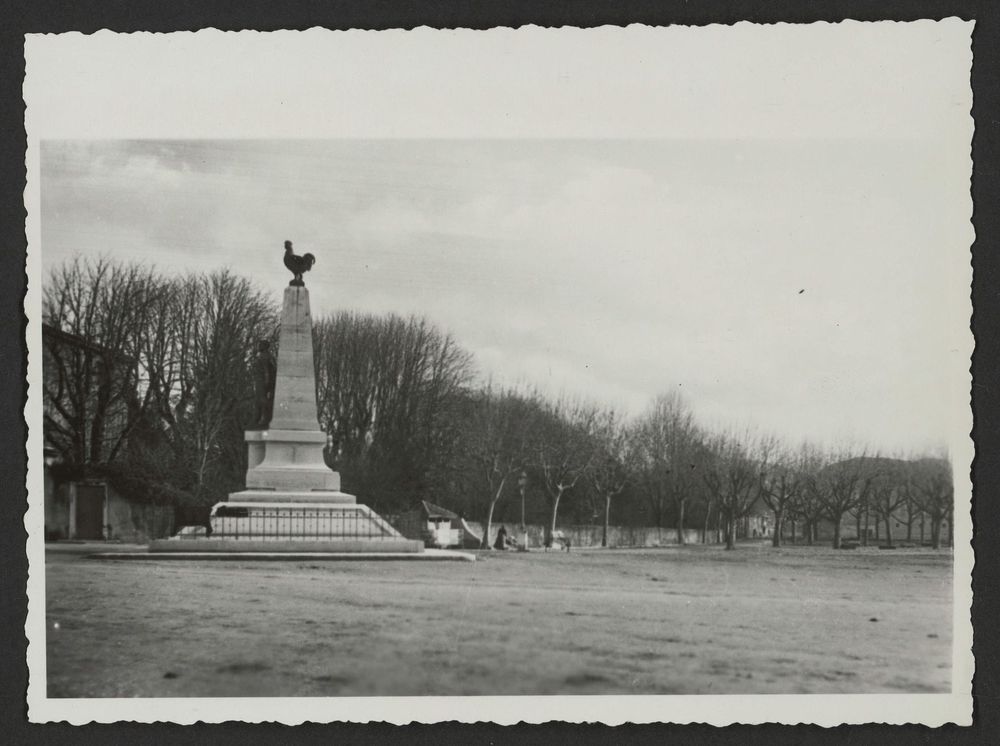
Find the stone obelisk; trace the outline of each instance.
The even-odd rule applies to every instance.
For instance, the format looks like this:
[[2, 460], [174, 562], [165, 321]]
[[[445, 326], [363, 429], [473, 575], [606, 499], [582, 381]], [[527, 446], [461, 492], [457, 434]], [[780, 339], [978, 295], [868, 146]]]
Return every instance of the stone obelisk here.
[[246, 431], [245, 438], [249, 445], [246, 491], [238, 494], [241, 501], [354, 503], [355, 497], [340, 492], [340, 476], [326, 465], [323, 455], [326, 438], [318, 424], [309, 291], [303, 286], [288, 286], [284, 292], [275, 383], [273, 416], [267, 429]]

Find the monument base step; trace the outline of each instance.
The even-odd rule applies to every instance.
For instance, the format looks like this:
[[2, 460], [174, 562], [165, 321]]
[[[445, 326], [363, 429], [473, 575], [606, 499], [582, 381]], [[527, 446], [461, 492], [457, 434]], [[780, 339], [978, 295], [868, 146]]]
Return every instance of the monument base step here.
[[229, 503], [285, 503], [308, 504], [352, 505], [356, 503], [356, 496], [338, 491], [324, 490], [291, 490], [257, 489], [251, 489], [229, 494]]
[[425, 552], [421, 541], [396, 538], [337, 540], [309, 540], [252, 538], [242, 539], [207, 538], [176, 538], [156, 540], [149, 545], [149, 554], [167, 553], [208, 554], [219, 553], [242, 554], [253, 553], [276, 554], [309, 554], [313, 553], [332, 554], [417, 554]]
[[476, 561], [475, 555], [458, 551], [429, 549], [422, 552], [260, 552], [187, 551], [151, 552], [105, 552], [89, 555], [87, 558], [101, 560], [143, 560], [160, 561], [164, 560], [213, 561], [359, 561], [363, 560], [378, 561]]

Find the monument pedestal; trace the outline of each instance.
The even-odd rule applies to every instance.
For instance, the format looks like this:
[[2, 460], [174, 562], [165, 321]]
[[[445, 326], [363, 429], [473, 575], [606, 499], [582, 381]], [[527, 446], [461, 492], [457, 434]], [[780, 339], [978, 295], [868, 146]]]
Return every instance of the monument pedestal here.
[[325, 434], [321, 431], [268, 430], [246, 431], [245, 439], [248, 444], [248, 465], [246, 484], [248, 491], [256, 488], [273, 489], [340, 491], [340, 473], [331, 470], [325, 463], [323, 451], [327, 439]]
[[268, 429], [246, 431], [248, 465], [245, 490], [230, 494], [227, 500], [214, 505], [210, 518], [211, 532], [205, 537], [156, 541], [149, 547], [153, 552], [294, 553], [334, 553], [416, 554], [424, 552], [423, 542], [406, 539], [369, 507], [357, 504], [355, 496], [340, 491], [340, 475], [326, 465], [323, 452], [328, 438], [318, 427], [309, 296], [305, 286], [290, 286], [285, 289], [275, 381], [273, 418]]

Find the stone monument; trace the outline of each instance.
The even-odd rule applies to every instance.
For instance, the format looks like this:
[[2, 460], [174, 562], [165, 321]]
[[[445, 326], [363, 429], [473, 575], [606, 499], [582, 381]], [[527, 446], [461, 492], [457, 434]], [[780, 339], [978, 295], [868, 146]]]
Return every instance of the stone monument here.
[[420, 541], [406, 539], [370, 508], [357, 503], [355, 496], [340, 491], [340, 475], [326, 465], [323, 453], [327, 439], [318, 422], [309, 291], [302, 280], [302, 273], [310, 269], [315, 260], [309, 253], [302, 259], [291, 253], [291, 242], [285, 242], [285, 264], [295, 275], [285, 290], [282, 307], [271, 421], [264, 428], [247, 430], [248, 462], [245, 490], [229, 494], [228, 500], [213, 506], [208, 536], [184, 540], [169, 539], [153, 542], [149, 551], [222, 552], [422, 553], [425, 549]]

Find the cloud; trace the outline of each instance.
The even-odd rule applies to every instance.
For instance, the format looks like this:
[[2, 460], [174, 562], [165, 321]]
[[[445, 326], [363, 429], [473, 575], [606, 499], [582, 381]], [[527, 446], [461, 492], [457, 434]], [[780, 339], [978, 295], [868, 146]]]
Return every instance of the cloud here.
[[48, 267], [79, 251], [151, 260], [168, 271], [204, 271], [228, 265], [276, 293], [288, 281], [278, 259], [286, 237], [319, 259], [309, 279], [316, 314], [342, 308], [429, 316], [475, 353], [484, 372], [639, 410], [659, 392], [681, 386], [707, 418], [749, 422], [792, 435], [831, 439], [846, 431], [900, 444], [928, 440], [944, 426], [940, 365], [966, 321], [947, 302], [962, 295], [962, 246], [954, 229], [968, 219], [947, 205], [968, 186], [932, 146], [867, 141], [510, 141], [151, 142], [46, 142], [42, 159], [43, 260]]

